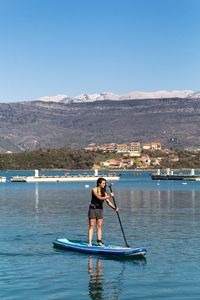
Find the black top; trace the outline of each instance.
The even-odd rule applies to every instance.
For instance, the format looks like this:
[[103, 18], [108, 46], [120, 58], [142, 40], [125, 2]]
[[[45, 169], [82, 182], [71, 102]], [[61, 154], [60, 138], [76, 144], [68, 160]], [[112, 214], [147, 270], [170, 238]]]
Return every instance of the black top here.
[[[93, 190], [92, 193], [92, 197], [90, 207], [92, 208], [103, 209], [103, 201], [99, 199], [94, 195]], [[101, 190], [101, 195], [99, 196], [104, 197], [105, 195], [105, 191], [103, 190]]]

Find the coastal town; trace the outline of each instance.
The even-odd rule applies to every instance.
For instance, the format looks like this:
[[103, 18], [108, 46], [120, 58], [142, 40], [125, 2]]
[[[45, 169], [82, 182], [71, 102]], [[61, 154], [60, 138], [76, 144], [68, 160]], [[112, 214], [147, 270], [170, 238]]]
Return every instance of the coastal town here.
[[94, 167], [97, 167], [112, 169], [131, 169], [137, 167], [143, 168], [147, 168], [151, 166], [159, 166], [162, 159], [161, 157], [152, 158], [149, 154], [145, 153], [149, 151], [157, 152], [162, 150], [160, 141], [141, 144], [140, 141], [133, 141], [129, 143], [124, 143], [116, 144], [114, 143], [102, 145], [97, 146], [96, 144], [91, 144], [86, 147], [85, 150], [97, 152], [110, 153], [115, 153], [116, 158], [108, 159], [99, 163], [100, 164]]
[[90, 144], [84, 148], [77, 148], [72, 147], [68, 148], [41, 148], [30, 151], [0, 153], [0, 170], [6, 170], [45, 169], [99, 169], [106, 170], [113, 169], [117, 170], [132, 169], [139, 169], [143, 170], [148, 169], [200, 169], [200, 148], [168, 148], [164, 146], [158, 141], [143, 143], [139, 141], [133, 141], [126, 143], [113, 143], [101, 145], [94, 144]]
[[163, 147], [159, 141], [150, 142], [146, 143], [142, 143], [139, 141], [132, 141], [132, 142], [120, 144], [114, 143], [103, 145], [89, 144], [85, 149], [85, 150], [94, 152], [104, 154], [105, 159], [100, 161], [94, 167], [105, 169], [148, 169], [171, 168], [199, 168], [200, 156], [200, 148], [189, 148], [185, 149], [173, 148], [169, 148]]

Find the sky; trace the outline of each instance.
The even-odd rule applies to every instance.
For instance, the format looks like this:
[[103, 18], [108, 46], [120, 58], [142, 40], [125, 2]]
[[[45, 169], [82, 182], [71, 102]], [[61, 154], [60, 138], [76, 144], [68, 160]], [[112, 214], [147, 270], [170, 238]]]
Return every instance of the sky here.
[[142, 91], [146, 92], [162, 90], [200, 90], [200, 0], [195, 0], [0, 0], [0, 102], [9, 102], [29, 100], [36, 100], [43, 96], [50, 96], [63, 94], [74, 97], [84, 93], [112, 92], [120, 95], [136, 91]]

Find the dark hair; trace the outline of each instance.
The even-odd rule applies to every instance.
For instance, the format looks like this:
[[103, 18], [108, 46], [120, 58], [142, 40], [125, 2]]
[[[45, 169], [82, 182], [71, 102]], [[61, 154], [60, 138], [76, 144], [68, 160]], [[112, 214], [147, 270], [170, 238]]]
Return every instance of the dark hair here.
[[[97, 187], [101, 185], [100, 184], [103, 182], [101, 181], [105, 181], [105, 184], [106, 182], [106, 181], [107, 180], [102, 177], [100, 177], [99, 179], [98, 177], [97, 183]], [[104, 189], [103, 187], [102, 189], [101, 187], [101, 196], [105, 196], [106, 191], [106, 183]]]
[[100, 177], [99, 179], [98, 177], [97, 184], [97, 188], [102, 182], [103, 181], [107, 182], [105, 181], [107, 180], [102, 177]]

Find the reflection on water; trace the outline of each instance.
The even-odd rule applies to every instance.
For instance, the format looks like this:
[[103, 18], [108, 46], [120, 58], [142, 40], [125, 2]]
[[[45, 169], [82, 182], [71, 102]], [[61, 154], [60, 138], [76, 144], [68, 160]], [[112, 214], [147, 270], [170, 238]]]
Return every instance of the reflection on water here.
[[[126, 268], [126, 264], [140, 266], [138, 267], [142, 267], [147, 263], [145, 258], [140, 259], [128, 258], [109, 258], [97, 257], [89, 256], [88, 261], [89, 286], [89, 295], [92, 300], [112, 299], [115, 300], [119, 299], [121, 294], [123, 290], [124, 275]], [[119, 268], [117, 271], [110, 269], [103, 270], [103, 264], [109, 263], [111, 261], [118, 264]], [[109, 272], [112, 272], [112, 279], [110, 279]]]
[[38, 183], [36, 183], [35, 186], [35, 207], [36, 211], [38, 211], [39, 199], [39, 194]]
[[[126, 191], [121, 189], [117, 191], [116, 196], [118, 202], [120, 202], [124, 209], [124, 204], [129, 207], [130, 211], [135, 211], [140, 208], [144, 206], [149, 206], [161, 207], [168, 204], [171, 206], [176, 203], [180, 207], [185, 204], [186, 201], [190, 201], [186, 204], [192, 207], [199, 203], [198, 202], [200, 191], [198, 190], [128, 190]], [[120, 199], [123, 199], [123, 204], [122, 202]]]
[[92, 256], [90, 256], [88, 262], [88, 272], [90, 277], [89, 286], [89, 294], [92, 300], [96, 299], [94, 300], [100, 299], [98, 300], [104, 299], [104, 293], [102, 279], [102, 262], [100, 258], [97, 259], [94, 268], [93, 265]]

